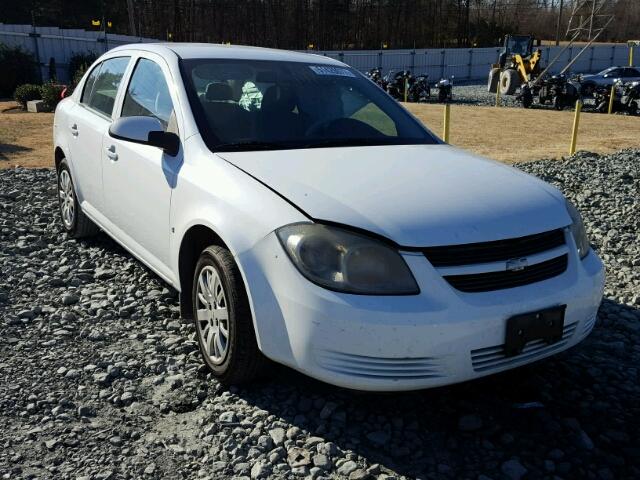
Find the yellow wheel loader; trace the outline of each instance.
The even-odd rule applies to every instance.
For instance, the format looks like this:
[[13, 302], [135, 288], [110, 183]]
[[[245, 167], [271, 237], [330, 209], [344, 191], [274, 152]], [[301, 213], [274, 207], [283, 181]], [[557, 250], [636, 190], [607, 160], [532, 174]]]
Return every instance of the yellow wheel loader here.
[[521, 84], [526, 84], [535, 78], [540, 72], [541, 51], [539, 49], [533, 50], [533, 38], [530, 36], [516, 35], [506, 35], [505, 37], [503, 50], [499, 57], [498, 63], [493, 64], [489, 74], [488, 83], [488, 90], [494, 94], [499, 87], [501, 95], [513, 95]]

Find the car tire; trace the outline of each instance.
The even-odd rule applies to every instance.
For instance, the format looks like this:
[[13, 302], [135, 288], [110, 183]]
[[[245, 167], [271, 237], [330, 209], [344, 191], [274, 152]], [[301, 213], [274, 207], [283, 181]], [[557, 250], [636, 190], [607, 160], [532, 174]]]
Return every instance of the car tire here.
[[67, 161], [63, 158], [58, 165], [57, 174], [58, 199], [60, 219], [65, 231], [74, 238], [80, 238], [92, 236], [99, 232], [99, 228], [82, 211], [78, 202], [72, 175]]
[[517, 71], [513, 69], [507, 69], [501, 73], [500, 78], [500, 82], [499, 86], [501, 95], [513, 95], [517, 89], [520, 85], [520, 80]]
[[203, 360], [214, 376], [224, 385], [237, 385], [249, 383], [257, 378], [264, 372], [268, 362], [258, 347], [248, 300], [241, 275], [231, 253], [226, 248], [214, 245], [206, 248], [201, 254], [195, 268], [192, 291], [193, 315], [198, 343]]

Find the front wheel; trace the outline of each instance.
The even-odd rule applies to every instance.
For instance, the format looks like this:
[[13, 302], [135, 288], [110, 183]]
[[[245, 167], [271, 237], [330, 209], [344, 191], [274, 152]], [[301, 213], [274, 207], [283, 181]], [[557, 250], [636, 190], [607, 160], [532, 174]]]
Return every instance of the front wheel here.
[[80, 238], [94, 235], [98, 232], [98, 228], [82, 211], [78, 202], [72, 177], [71, 172], [66, 159], [62, 159], [58, 167], [57, 175], [59, 210], [60, 218], [64, 228], [68, 234], [75, 238]]
[[195, 325], [201, 354], [206, 364], [217, 379], [225, 385], [242, 384], [252, 381], [263, 371], [267, 361], [258, 348], [247, 296], [240, 273], [231, 253], [225, 248], [218, 246], [210, 246], [204, 250], [200, 256], [195, 269], [192, 291], [192, 299]]

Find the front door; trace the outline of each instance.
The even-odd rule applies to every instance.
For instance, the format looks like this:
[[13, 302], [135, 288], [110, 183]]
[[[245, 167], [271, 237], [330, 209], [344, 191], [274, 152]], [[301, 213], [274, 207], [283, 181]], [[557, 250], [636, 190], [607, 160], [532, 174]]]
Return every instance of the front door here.
[[[174, 157], [166, 154], [159, 148], [113, 138], [106, 132], [103, 144], [103, 179], [106, 216], [119, 231], [120, 236], [130, 249], [159, 273], [166, 275], [169, 271], [170, 221], [170, 206], [172, 189], [175, 185], [177, 172], [182, 162], [182, 150]], [[123, 97], [120, 117], [149, 116], [159, 119], [165, 130], [179, 134], [176, 113], [168, 86], [167, 77], [161, 65], [163, 60], [140, 57], [137, 61]]]

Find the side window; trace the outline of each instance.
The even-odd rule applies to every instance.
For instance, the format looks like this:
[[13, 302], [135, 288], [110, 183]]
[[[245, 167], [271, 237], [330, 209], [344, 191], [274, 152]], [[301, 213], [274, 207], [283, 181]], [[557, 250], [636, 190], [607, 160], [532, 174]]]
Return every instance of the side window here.
[[[83, 93], [82, 102], [94, 109], [103, 113], [108, 116], [111, 116], [113, 109], [118, 88], [129, 61], [129, 57], [119, 57], [106, 60], [102, 63], [101, 67], [92, 85], [92, 90], [88, 99], [84, 98], [87, 94], [87, 86]], [[87, 84], [88, 85], [90, 79], [88, 79]]]
[[87, 79], [84, 86], [81, 98], [81, 103], [88, 104], [96, 79], [99, 74], [102, 64], [101, 62], [92, 70]]
[[125, 117], [136, 116], [146, 116], [157, 118], [162, 124], [165, 131], [177, 131], [173, 105], [164, 74], [159, 66], [149, 59], [141, 58], [136, 65], [125, 95], [121, 116]]

